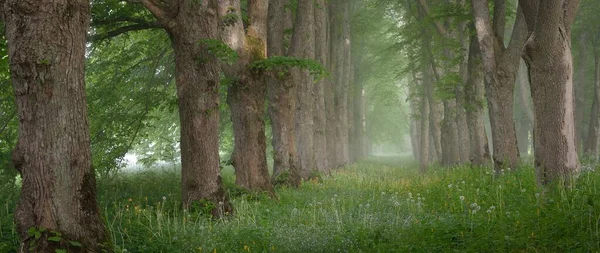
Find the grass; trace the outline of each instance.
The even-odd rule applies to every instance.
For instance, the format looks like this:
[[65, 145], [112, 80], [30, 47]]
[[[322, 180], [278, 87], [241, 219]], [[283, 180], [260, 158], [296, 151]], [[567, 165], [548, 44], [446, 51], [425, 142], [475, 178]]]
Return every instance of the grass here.
[[[278, 201], [259, 194], [246, 194], [231, 196], [236, 211], [234, 216], [218, 220], [212, 220], [204, 214], [186, 212], [179, 207], [179, 175], [171, 171], [146, 171], [121, 174], [110, 180], [99, 180], [99, 198], [106, 221], [118, 252], [453, 252], [596, 252], [600, 250], [600, 173], [592, 170], [583, 173], [570, 189], [559, 188], [550, 189], [543, 193], [536, 187], [532, 167], [525, 167], [493, 176], [490, 169], [462, 167], [449, 169], [433, 168], [425, 175], [416, 175], [416, 164], [395, 159], [362, 162], [348, 167], [318, 181], [305, 182], [300, 189], [277, 188]], [[0, 251], [11, 252], [17, 248], [11, 214], [15, 200], [14, 192], [4, 189], [0, 194], [0, 199], [5, 200], [0, 215]], [[233, 176], [230, 168], [224, 171], [226, 187], [233, 190]]]

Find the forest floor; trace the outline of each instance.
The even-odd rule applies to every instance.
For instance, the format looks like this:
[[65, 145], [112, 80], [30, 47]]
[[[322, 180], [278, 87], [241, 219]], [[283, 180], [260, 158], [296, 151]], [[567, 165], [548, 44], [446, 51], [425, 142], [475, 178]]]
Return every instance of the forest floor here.
[[[490, 169], [463, 167], [449, 169], [433, 168], [424, 175], [418, 175], [416, 163], [396, 157], [380, 157], [336, 171], [330, 176], [306, 182], [298, 189], [277, 187], [278, 199], [272, 199], [262, 194], [248, 194], [234, 188], [232, 168], [224, 168], [225, 182], [235, 208], [235, 214], [215, 221], [201, 212], [188, 212], [180, 208], [180, 176], [171, 170], [162, 171], [156, 170], [122, 173], [113, 178], [98, 180], [100, 205], [118, 252], [453, 252], [594, 252], [600, 250], [600, 205], [600, 173], [589, 169], [581, 175], [571, 189], [557, 188], [541, 193], [535, 184], [533, 168], [525, 167], [494, 176]], [[4, 186], [0, 193], [0, 252], [14, 252], [17, 246], [12, 217], [17, 189]]]

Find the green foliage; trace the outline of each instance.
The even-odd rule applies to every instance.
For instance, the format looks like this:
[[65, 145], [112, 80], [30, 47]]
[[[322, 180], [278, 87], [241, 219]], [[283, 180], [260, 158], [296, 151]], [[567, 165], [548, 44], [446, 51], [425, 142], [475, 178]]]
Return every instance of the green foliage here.
[[255, 61], [249, 67], [255, 70], [266, 71], [277, 71], [277, 76], [282, 77], [288, 74], [291, 68], [297, 68], [308, 71], [312, 75], [319, 79], [329, 74], [326, 69], [318, 62], [314, 60], [283, 56], [274, 56], [266, 59]]
[[230, 65], [234, 63], [238, 60], [239, 56], [236, 51], [232, 49], [226, 44], [220, 40], [212, 39], [204, 39], [200, 41], [200, 44], [206, 48], [206, 50], [219, 60], [226, 63]]
[[[235, 216], [215, 220], [201, 213], [180, 209], [180, 176], [175, 172], [153, 170], [131, 173], [123, 173], [111, 180], [99, 180], [99, 200], [107, 220], [113, 225], [109, 227], [117, 251], [142, 252], [231, 252], [247, 251], [272, 252], [338, 252], [438, 252], [442, 251], [461, 252], [594, 252], [600, 244], [596, 221], [600, 214], [600, 195], [596, 186], [600, 183], [600, 172], [587, 167], [571, 188], [549, 188], [544, 192], [537, 188], [533, 168], [527, 165], [517, 170], [507, 170], [495, 175], [491, 168], [433, 168], [424, 175], [418, 175], [416, 162], [393, 157], [374, 160], [348, 167], [322, 179], [305, 182], [299, 189], [277, 187], [278, 201], [263, 197], [253, 198], [248, 195], [230, 193], [235, 211]], [[233, 185], [233, 171], [229, 166], [224, 172], [224, 184]], [[8, 233], [0, 237], [0, 249], [7, 241], [14, 242], [17, 235]], [[1, 191], [0, 199], [11, 198], [10, 193]], [[0, 218], [12, 219], [12, 214], [6, 215], [2, 209]], [[15, 202], [5, 202], [12, 211]]]

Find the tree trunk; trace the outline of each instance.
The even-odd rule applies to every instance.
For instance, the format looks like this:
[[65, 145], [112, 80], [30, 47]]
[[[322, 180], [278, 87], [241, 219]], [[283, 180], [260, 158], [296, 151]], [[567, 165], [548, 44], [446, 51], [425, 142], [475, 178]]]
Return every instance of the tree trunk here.
[[[314, 85], [313, 78], [304, 70], [294, 69], [292, 72], [293, 81], [297, 88], [296, 100], [297, 99], [295, 119], [295, 126], [296, 146], [298, 154], [298, 167], [301, 178], [308, 179], [316, 168], [315, 163], [314, 136], [314, 121], [313, 106], [315, 102], [313, 86]], [[315, 55], [315, 48], [314, 3], [311, 1], [299, 1], [297, 14], [293, 36], [289, 54], [292, 56], [307, 59], [313, 59]]]
[[456, 118], [458, 145], [460, 160], [461, 165], [469, 162], [470, 154], [471, 152], [469, 131], [469, 127], [467, 123], [467, 118], [466, 105], [467, 105], [465, 89], [468, 81], [468, 57], [470, 44], [465, 21], [459, 25], [458, 34], [462, 52], [460, 56], [459, 74], [462, 82], [457, 84], [455, 89], [456, 101]]
[[339, 151], [340, 165], [344, 166], [350, 163], [350, 152], [349, 137], [350, 127], [348, 114], [349, 112], [349, 99], [351, 78], [353, 74], [350, 39], [350, 1], [344, 1], [341, 5], [343, 18], [342, 19], [342, 30], [343, 32], [341, 42], [338, 46], [343, 46], [343, 66], [341, 82], [337, 87], [336, 91], [339, 96], [338, 113], [339, 122], [340, 122], [338, 130], [338, 140], [340, 140], [341, 146]]
[[427, 99], [429, 104], [430, 113], [429, 117], [431, 137], [433, 141], [433, 146], [435, 150], [435, 156], [440, 162], [442, 158], [441, 132], [441, 127], [443, 107], [442, 103], [438, 102], [433, 95], [434, 91], [433, 90], [433, 84], [427, 88], [430, 89], [427, 94], [429, 95]]
[[335, 159], [334, 165], [337, 167], [343, 167], [348, 161], [348, 142], [347, 101], [348, 89], [346, 79], [347, 66], [346, 57], [346, 27], [345, 23], [347, 18], [346, 2], [339, 0], [334, 2], [332, 28], [332, 52], [331, 57], [335, 58], [332, 69], [334, 93], [334, 109], [335, 113], [333, 113], [335, 130], [333, 131], [334, 135], [335, 151], [334, 155]]
[[589, 124], [588, 134], [586, 139], [585, 148], [585, 154], [596, 157], [598, 153], [598, 143], [600, 135], [600, 75], [600, 50], [594, 49], [594, 58], [595, 64], [594, 73], [595, 77], [594, 84], [594, 93]]
[[[86, 36], [90, 18], [89, 1], [41, 0], [33, 1], [9, 0], [0, 3], [4, 17], [11, 75], [19, 117], [19, 136], [17, 146], [13, 153], [13, 164], [22, 176], [21, 196], [14, 215], [22, 246], [22, 252], [54, 252], [58, 249], [67, 249], [71, 252], [112, 252], [111, 241], [97, 205], [95, 172], [91, 164], [91, 154], [84, 80], [84, 63]], [[40, 239], [27, 235], [30, 228], [42, 233]], [[54, 231], [61, 233], [59, 242], [49, 240]], [[74, 247], [69, 241], [81, 242], [82, 247]]]
[[181, 127], [180, 132], [181, 136], [182, 190], [182, 199], [184, 208], [190, 208], [194, 202], [211, 201], [217, 208], [212, 210], [212, 215], [219, 216], [231, 211], [231, 207], [223, 189], [219, 167], [219, 134], [218, 130], [219, 120], [219, 64], [216, 59], [200, 42], [206, 39], [219, 40], [220, 18], [218, 14], [218, 5], [217, 0], [211, 0], [199, 2], [191, 0], [183, 0], [174, 5], [165, 6], [151, 0], [142, 0], [141, 3], [153, 14], [168, 33], [174, 50], [177, 92]]
[[223, 31], [223, 38], [230, 47], [238, 52], [240, 60], [225, 72], [233, 81], [228, 90], [227, 102], [231, 109], [231, 115], [235, 139], [234, 149], [232, 155], [232, 159], [236, 177], [236, 185], [254, 191], [265, 191], [274, 194], [268, 171], [266, 155], [266, 144], [264, 114], [264, 105], [266, 97], [266, 83], [263, 73], [257, 73], [248, 66], [255, 61], [266, 59], [267, 25], [268, 1], [250, 0], [248, 4], [248, 12], [249, 24], [244, 30], [240, 0], [219, 0], [219, 7], [221, 16], [234, 14], [238, 17], [235, 23], [225, 27]]
[[340, 23], [336, 20], [340, 17], [337, 13], [338, 2], [334, 1], [329, 1], [328, 12], [329, 22], [328, 40], [327, 38], [329, 54], [328, 55], [328, 68], [331, 73], [329, 77], [326, 77], [326, 81], [327, 85], [324, 86], [325, 102], [325, 109], [328, 122], [326, 128], [327, 154], [328, 164], [331, 170], [332, 169], [338, 166], [337, 151], [339, 147], [339, 143], [336, 142], [337, 117], [336, 110], [336, 99], [335, 86], [337, 82], [338, 72], [337, 74], [338, 59], [338, 55], [341, 51], [338, 50], [342, 49], [338, 45], [337, 39]]
[[491, 161], [490, 158], [488, 142], [484, 124], [484, 93], [485, 93], [483, 72], [481, 64], [481, 54], [476, 37], [472, 37], [470, 43], [468, 61], [468, 79], [465, 88], [465, 94], [467, 105], [466, 111], [469, 131], [471, 151], [469, 159], [473, 165], [480, 166], [489, 165]]
[[419, 139], [419, 173], [423, 174], [427, 171], [429, 164], [429, 142], [430, 144], [429, 135], [429, 105], [427, 97], [429, 96], [428, 92], [432, 90], [433, 82], [431, 75], [431, 69], [426, 63], [422, 68], [422, 78], [421, 89], [423, 90], [422, 95], [419, 99], [418, 109], [420, 113], [420, 117], [419, 124], [420, 128], [419, 130], [420, 134]]
[[365, 138], [366, 138], [364, 126], [365, 113], [365, 100], [363, 94], [364, 91], [363, 82], [359, 75], [358, 78], [355, 78], [354, 101], [354, 120], [353, 124], [354, 128], [353, 136], [355, 137], [355, 141], [353, 150], [354, 152], [353, 156], [357, 161], [365, 158], [365, 151], [364, 147], [366, 142]]
[[456, 115], [456, 100], [446, 100], [443, 102], [444, 106], [444, 118], [442, 124], [442, 132], [441, 136], [442, 146], [442, 155], [441, 164], [445, 166], [450, 166], [458, 164], [460, 161], [460, 154], [458, 146], [458, 135], [456, 121], [455, 119]]
[[517, 16], [508, 48], [504, 46], [505, 11], [506, 6], [503, 0], [495, 0], [493, 25], [490, 21], [488, 1], [473, 0], [473, 12], [476, 20], [475, 24], [478, 40], [482, 54], [482, 61], [484, 69], [485, 83], [490, 119], [493, 144], [493, 154], [494, 168], [498, 171], [506, 167], [515, 168], [519, 160], [519, 154], [516, 137], [516, 133], [513, 114], [514, 88], [523, 43], [526, 38], [526, 28], [521, 9], [517, 9]]
[[[325, 86], [332, 85], [327, 81], [330, 79], [322, 79], [313, 85], [313, 92], [315, 96], [314, 111], [314, 148], [316, 168], [319, 171], [326, 174], [330, 174], [329, 167], [327, 156], [328, 154], [327, 141], [327, 126], [328, 124], [326, 112], [326, 107]], [[315, 59], [320, 62], [323, 66], [327, 66], [328, 62], [328, 53], [329, 51], [327, 37], [328, 32], [327, 28], [328, 12], [327, 1], [323, 0], [317, 0], [314, 10], [315, 14]]]
[[[288, 77], [281, 77], [274, 75], [268, 75], [269, 116], [271, 120], [273, 137], [272, 142], [274, 152], [273, 156], [274, 160], [272, 179], [276, 179], [280, 175], [286, 171], [290, 177], [290, 182], [293, 185], [298, 186], [299, 182], [299, 176], [296, 170], [296, 162], [295, 127], [295, 118], [296, 88]], [[268, 44], [268, 55], [269, 57], [286, 55], [284, 45], [285, 35], [284, 37], [285, 24], [282, 20], [288, 20], [285, 10], [285, 6], [289, 0], [270, 0], [268, 14]]]
[[355, 75], [353, 63], [353, 59], [350, 58], [349, 69], [350, 70], [347, 77], [348, 79], [348, 91], [347, 98], [348, 96], [347, 107], [348, 111], [347, 113], [348, 119], [347, 117], [348, 127], [348, 163], [350, 164], [356, 162], [356, 157], [354, 156], [355, 152], [356, 144], [356, 139], [354, 134], [355, 130], [354, 121], [354, 95], [356, 87], [355, 84]]
[[552, 0], [538, 3], [533, 7], [529, 1], [519, 1], [523, 9], [531, 35], [525, 46], [525, 59], [528, 65], [532, 96], [534, 105], [535, 124], [534, 131], [535, 164], [538, 183], [543, 185], [556, 180], [569, 180], [571, 175], [579, 171], [580, 166], [575, 145], [574, 107], [573, 94], [573, 67], [571, 47], [571, 37], [570, 28], [576, 14], [578, 6], [578, 1], [572, 1], [568, 5], [559, 0]]

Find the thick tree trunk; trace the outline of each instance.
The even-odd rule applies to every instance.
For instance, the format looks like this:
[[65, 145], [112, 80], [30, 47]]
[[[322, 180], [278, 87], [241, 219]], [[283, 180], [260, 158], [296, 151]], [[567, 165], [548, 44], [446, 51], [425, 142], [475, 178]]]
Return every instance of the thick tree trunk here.
[[340, 145], [338, 152], [339, 163], [341, 167], [351, 162], [350, 161], [350, 154], [349, 135], [350, 129], [348, 113], [349, 113], [349, 101], [348, 97], [350, 93], [350, 84], [353, 71], [352, 70], [352, 63], [350, 39], [350, 1], [343, 1], [340, 7], [342, 15], [342, 37], [338, 46], [343, 47], [343, 63], [341, 73], [340, 83], [336, 85], [336, 97], [338, 97], [337, 111], [339, 122], [337, 134], [337, 140], [339, 141]]
[[538, 183], [543, 185], [556, 180], [569, 180], [571, 175], [579, 171], [580, 166], [575, 144], [574, 104], [573, 95], [573, 64], [572, 60], [570, 27], [575, 17], [578, 6], [578, 1], [573, 1], [567, 4], [560, 0], [553, 0], [531, 6], [531, 1], [520, 1], [524, 12], [531, 35], [525, 46], [526, 55], [525, 59], [528, 65], [532, 96], [534, 105], [535, 124], [534, 131], [535, 164]]
[[451, 166], [460, 163], [460, 154], [458, 146], [458, 134], [456, 122], [456, 100], [447, 100], [443, 102], [444, 106], [444, 119], [442, 123], [442, 132], [441, 136], [442, 146], [442, 155], [441, 164], [445, 166]]
[[456, 118], [458, 145], [461, 165], [469, 162], [471, 151], [471, 147], [469, 131], [469, 127], [467, 121], [467, 114], [466, 110], [468, 101], [466, 101], [466, 93], [465, 91], [468, 80], [468, 71], [469, 65], [468, 59], [469, 55], [470, 41], [466, 27], [466, 23], [461, 23], [458, 34], [462, 52], [459, 57], [460, 57], [459, 73], [462, 83], [458, 83], [455, 88], [456, 102]]
[[585, 145], [585, 153], [591, 156], [596, 157], [598, 153], [598, 143], [600, 135], [600, 75], [600, 50], [594, 50], [595, 69], [594, 92], [593, 101], [589, 123], [589, 127]]
[[[315, 163], [314, 136], [314, 120], [313, 107], [315, 102], [313, 84], [314, 86], [313, 78], [304, 70], [294, 69], [292, 72], [293, 81], [297, 88], [296, 100], [297, 99], [295, 119], [295, 126], [296, 146], [298, 154], [298, 167], [301, 178], [308, 179], [316, 168]], [[291, 56], [308, 59], [313, 59], [315, 55], [315, 48], [314, 3], [311, 1], [299, 1], [297, 14], [293, 36], [289, 54]]]
[[[325, 86], [330, 86], [329, 79], [322, 79], [313, 85], [315, 99], [314, 108], [314, 148], [316, 169], [322, 173], [329, 174], [328, 154], [327, 141], [327, 126], [328, 124], [326, 112], [326, 99], [330, 99], [325, 97]], [[314, 10], [315, 14], [315, 59], [320, 62], [323, 66], [327, 66], [328, 62], [328, 56], [329, 50], [327, 36], [328, 32], [327, 28], [328, 20], [328, 3], [324, 0], [317, 0]]]
[[236, 185], [254, 191], [264, 191], [274, 194], [269, 175], [266, 154], [266, 144], [264, 114], [264, 105], [266, 97], [266, 82], [263, 74], [254, 72], [249, 66], [252, 62], [266, 58], [267, 24], [268, 1], [260, 0], [249, 0], [248, 5], [248, 15], [250, 23], [244, 31], [240, 0], [219, 0], [220, 15], [234, 14], [238, 17], [236, 22], [226, 27], [223, 34], [224, 39], [230, 47], [237, 51], [240, 57], [239, 61], [232, 67], [224, 72], [234, 80], [228, 89], [227, 102], [231, 109], [231, 115], [235, 139], [235, 143], [232, 158], [236, 176]]
[[333, 77], [334, 97], [334, 124], [335, 128], [333, 132], [334, 134], [335, 151], [334, 155], [335, 159], [334, 166], [339, 167], [346, 165], [348, 158], [348, 142], [347, 101], [348, 89], [346, 79], [347, 66], [346, 57], [346, 27], [345, 23], [347, 18], [346, 15], [346, 2], [339, 0], [334, 2], [332, 25], [332, 55], [330, 56], [334, 58], [332, 73]]
[[341, 52], [337, 42], [340, 23], [338, 22], [339, 14], [337, 14], [338, 1], [330, 1], [328, 8], [329, 19], [328, 44], [328, 68], [331, 72], [329, 77], [326, 77], [327, 84], [324, 88], [325, 100], [325, 109], [328, 122], [326, 129], [327, 152], [328, 164], [331, 170], [339, 165], [338, 164], [337, 151], [339, 147], [339, 143], [336, 142], [337, 121], [336, 106], [336, 99], [335, 86], [337, 82], [338, 72], [337, 66], [339, 65], [338, 60], [338, 56]]
[[486, 91], [490, 118], [493, 146], [493, 156], [494, 166], [497, 171], [506, 167], [515, 168], [519, 160], [519, 153], [517, 143], [513, 112], [514, 87], [523, 43], [526, 38], [526, 28], [521, 9], [517, 9], [517, 16], [509, 45], [505, 49], [504, 42], [505, 14], [505, 4], [503, 0], [496, 0], [493, 24], [491, 22], [487, 1], [472, 0], [473, 10], [476, 20], [475, 24], [478, 40], [482, 54], [482, 59], [484, 70]]
[[[58, 249], [67, 249], [71, 252], [112, 252], [110, 236], [101, 217], [96, 198], [96, 178], [91, 163], [91, 154], [84, 80], [84, 63], [86, 36], [90, 18], [89, 1], [43, 0], [39, 1], [9, 0], [0, 2], [0, 10], [4, 15], [11, 76], [19, 115], [19, 137], [17, 146], [13, 153], [13, 164], [23, 177], [20, 199], [14, 215], [18, 232], [23, 243], [22, 252], [54, 252]], [[52, 230], [61, 233], [61, 240], [57, 242], [47, 239], [53, 235]], [[27, 235], [30, 229], [42, 232], [40, 239]], [[79, 241], [83, 247], [74, 247], [69, 241]]]
[[[280, 175], [285, 172], [289, 174], [291, 184], [296, 186], [300, 183], [296, 165], [295, 120], [296, 87], [288, 77], [279, 77], [275, 75], [268, 75], [269, 116], [271, 120], [273, 137], [272, 142], [274, 152], [273, 156], [274, 160], [272, 179], [276, 179]], [[285, 35], [284, 37], [285, 24], [282, 20], [288, 20], [285, 10], [285, 6], [289, 0], [270, 0], [269, 3], [267, 31], [268, 33], [268, 55], [269, 57], [286, 55], [284, 45]]]
[[427, 93], [427, 98], [429, 105], [430, 112], [429, 113], [429, 122], [430, 126], [431, 138], [433, 143], [433, 147], [435, 151], [435, 154], [432, 153], [431, 156], [435, 156], [439, 162], [441, 161], [443, 156], [442, 152], [441, 135], [441, 131], [442, 117], [443, 107], [442, 103], [438, 102], [433, 95], [434, 91], [433, 90], [433, 85], [429, 85]]
[[468, 79], [465, 88], [465, 94], [467, 105], [467, 110], [466, 108], [471, 150], [469, 159], [473, 165], [480, 166], [489, 165], [491, 161], [489, 151], [488, 141], [485, 129], [484, 120], [484, 96], [485, 92], [484, 83], [483, 70], [481, 64], [481, 54], [476, 37], [472, 37], [470, 43], [468, 61]]
[[220, 18], [218, 14], [218, 5], [217, 0], [211, 0], [199, 2], [191, 0], [183, 0], [174, 5], [165, 6], [151, 0], [142, 0], [141, 2], [158, 20], [162, 26], [169, 33], [175, 56], [176, 82], [181, 126], [181, 130], [182, 198], [184, 208], [190, 208], [194, 202], [209, 201], [213, 202], [217, 208], [212, 210], [212, 215], [219, 216], [231, 211], [231, 207], [223, 189], [219, 167], [219, 134], [218, 130], [219, 120], [219, 64], [216, 59], [200, 42], [206, 39], [219, 40]]
[[421, 86], [423, 92], [421, 93], [422, 95], [419, 99], [417, 107], [418, 107], [420, 117], [419, 118], [419, 134], [420, 132], [419, 141], [419, 173], [423, 174], [423, 173], [427, 172], [429, 165], [430, 158], [429, 155], [430, 148], [429, 147], [430, 142], [429, 137], [429, 125], [429, 106], [428, 97], [433, 94], [429, 94], [429, 92], [432, 91], [433, 83], [431, 69], [428, 65], [422, 66], [422, 81]]

